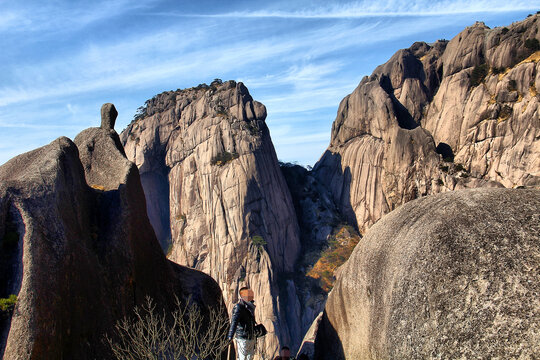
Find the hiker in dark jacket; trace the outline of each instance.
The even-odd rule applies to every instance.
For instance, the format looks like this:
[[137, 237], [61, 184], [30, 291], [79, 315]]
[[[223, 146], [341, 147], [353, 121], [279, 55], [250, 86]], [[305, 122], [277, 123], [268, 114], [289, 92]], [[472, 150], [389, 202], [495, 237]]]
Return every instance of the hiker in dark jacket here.
[[239, 292], [240, 296], [238, 303], [234, 306], [232, 314], [231, 323], [227, 339], [232, 340], [235, 336], [237, 345], [238, 360], [252, 360], [255, 352], [256, 339], [255, 328], [256, 324], [254, 315], [255, 309], [254, 300], [254, 294], [252, 290], [246, 287], [242, 287]]

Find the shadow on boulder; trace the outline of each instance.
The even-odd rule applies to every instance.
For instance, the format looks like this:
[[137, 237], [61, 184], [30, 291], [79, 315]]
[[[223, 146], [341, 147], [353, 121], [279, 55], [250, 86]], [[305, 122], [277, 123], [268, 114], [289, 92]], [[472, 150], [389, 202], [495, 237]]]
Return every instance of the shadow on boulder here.
[[315, 343], [315, 351], [314, 360], [344, 360], [345, 356], [342, 344], [338, 334], [336, 330], [329, 320], [325, 309], [317, 332]]

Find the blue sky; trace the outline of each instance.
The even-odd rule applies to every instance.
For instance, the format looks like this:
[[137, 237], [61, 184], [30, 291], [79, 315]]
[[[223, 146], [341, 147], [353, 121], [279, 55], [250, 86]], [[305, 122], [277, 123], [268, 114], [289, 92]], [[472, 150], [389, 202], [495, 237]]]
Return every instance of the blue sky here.
[[446, 1], [423, 0], [401, 1], [388, 0], [370, 1], [205, 1], [110, 0], [102, 1], [0, 1], [0, 164], [18, 154], [46, 144], [60, 136], [72, 137], [85, 128], [98, 125], [100, 105], [106, 102], [114, 102], [119, 112], [116, 128], [119, 133], [132, 119], [136, 109], [157, 93], [209, 83], [215, 78], [243, 81], [255, 99], [265, 104], [268, 111], [267, 123], [280, 160], [313, 165], [328, 146], [331, 128], [340, 100], [353, 90], [364, 75], [368, 75], [400, 48], [406, 48], [416, 41], [432, 42], [441, 38], [450, 39], [465, 27], [481, 20], [491, 27], [502, 26], [522, 19], [540, 9], [540, 0]]

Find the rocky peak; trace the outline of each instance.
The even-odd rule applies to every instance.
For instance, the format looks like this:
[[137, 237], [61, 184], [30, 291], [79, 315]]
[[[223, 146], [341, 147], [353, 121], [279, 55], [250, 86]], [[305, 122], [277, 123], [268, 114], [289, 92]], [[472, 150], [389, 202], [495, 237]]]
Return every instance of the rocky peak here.
[[388, 62], [376, 68], [371, 76], [363, 78], [358, 87], [341, 102], [333, 125], [330, 147], [313, 169], [318, 180], [329, 187], [341, 212], [363, 232], [386, 212], [416, 197], [462, 187], [493, 186], [513, 187], [540, 185], [538, 152], [540, 131], [538, 85], [540, 69], [538, 14], [507, 27], [490, 29], [480, 22], [464, 30], [450, 41], [440, 40], [433, 44], [415, 43], [408, 49], [399, 50]]
[[468, 27], [452, 39], [448, 44], [441, 59], [443, 66], [443, 72], [444, 76], [450, 76], [463, 69], [479, 65], [485, 62], [485, 48], [484, 44], [486, 35], [490, 29], [481, 22], [477, 22], [472, 26]]
[[298, 319], [299, 305], [291, 275], [300, 249], [298, 226], [290, 194], [280, 169], [265, 121], [266, 111], [265, 106], [254, 100], [244, 85], [233, 81], [215, 81], [209, 85], [163, 93], [146, 102], [146, 106], [121, 135], [128, 156], [139, 168], [148, 206], [148, 214], [164, 250], [172, 261], [204, 271], [217, 280], [224, 292], [229, 310], [237, 299], [237, 290], [248, 283], [254, 290], [257, 303], [257, 317], [272, 333], [265, 338], [269, 353], [273, 353], [279, 344], [298, 344], [302, 336]]
[[[140, 120], [150, 118], [157, 114], [162, 117], [166, 114], [168, 119], [177, 121], [166, 124], [173, 134], [169, 134], [161, 131], [156, 135], [156, 139], [145, 145], [153, 147], [144, 153], [148, 154], [169, 153], [166, 157], [159, 156], [136, 160], [137, 164], [142, 166], [142, 172], [147, 167], [160, 167], [164, 164], [154, 162], [159, 161], [165, 161], [167, 167], [173, 167], [175, 163], [181, 162], [192, 153], [195, 147], [207, 137], [208, 133], [193, 134], [193, 138], [188, 138], [180, 144], [176, 145], [174, 151], [169, 151], [165, 146], [172, 138], [185, 130], [192, 131], [188, 129], [195, 120], [206, 118], [213, 118], [213, 126], [222, 121], [228, 121], [231, 128], [245, 130], [244, 138], [249, 138], [252, 143], [250, 150], [254, 150], [261, 144], [256, 135], [261, 131], [267, 131], [264, 121], [266, 117], [266, 108], [258, 102], [253, 100], [246, 87], [241, 83], [230, 81], [222, 82], [217, 80], [208, 85], [204, 84], [183, 90], [164, 92], [147, 101], [145, 106], [140, 109], [134, 120], [122, 133], [132, 136], [139, 132], [144, 131], [147, 121], [139, 122]], [[236, 141], [220, 144], [210, 156], [214, 157], [222, 152], [238, 153]], [[123, 134], [122, 142], [127, 144], [128, 140]], [[164, 124], [163, 119], [160, 124]]]
[[[388, 117], [392, 123], [396, 122], [401, 127], [405, 129], [413, 129], [418, 126], [422, 118], [425, 106], [431, 101], [439, 86], [442, 79], [442, 68], [438, 61], [448, 42], [444, 40], [440, 40], [432, 45], [421, 42], [416, 42], [408, 49], [399, 50], [388, 62], [377, 67], [371, 76], [364, 78], [355, 92], [342, 101], [338, 110], [338, 115], [332, 129], [331, 145], [337, 146], [365, 133], [372, 134], [377, 137], [382, 137], [382, 132], [389, 128], [391, 124], [379, 121]], [[361, 117], [355, 121], [354, 125], [345, 122], [348, 112], [361, 113], [361, 109], [374, 107], [369, 104], [379, 104], [375, 114], [370, 112], [362, 113]]]

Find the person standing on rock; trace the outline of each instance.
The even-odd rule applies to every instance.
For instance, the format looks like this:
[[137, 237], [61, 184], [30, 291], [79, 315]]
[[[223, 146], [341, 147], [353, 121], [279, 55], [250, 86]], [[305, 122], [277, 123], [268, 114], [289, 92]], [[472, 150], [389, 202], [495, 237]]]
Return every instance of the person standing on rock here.
[[238, 360], [252, 360], [255, 352], [256, 344], [256, 325], [254, 313], [255, 311], [254, 296], [254, 292], [247, 287], [244, 287], [239, 290], [240, 298], [238, 302], [234, 307], [232, 313], [231, 323], [228, 335], [228, 339], [231, 341], [235, 336], [237, 345]]

